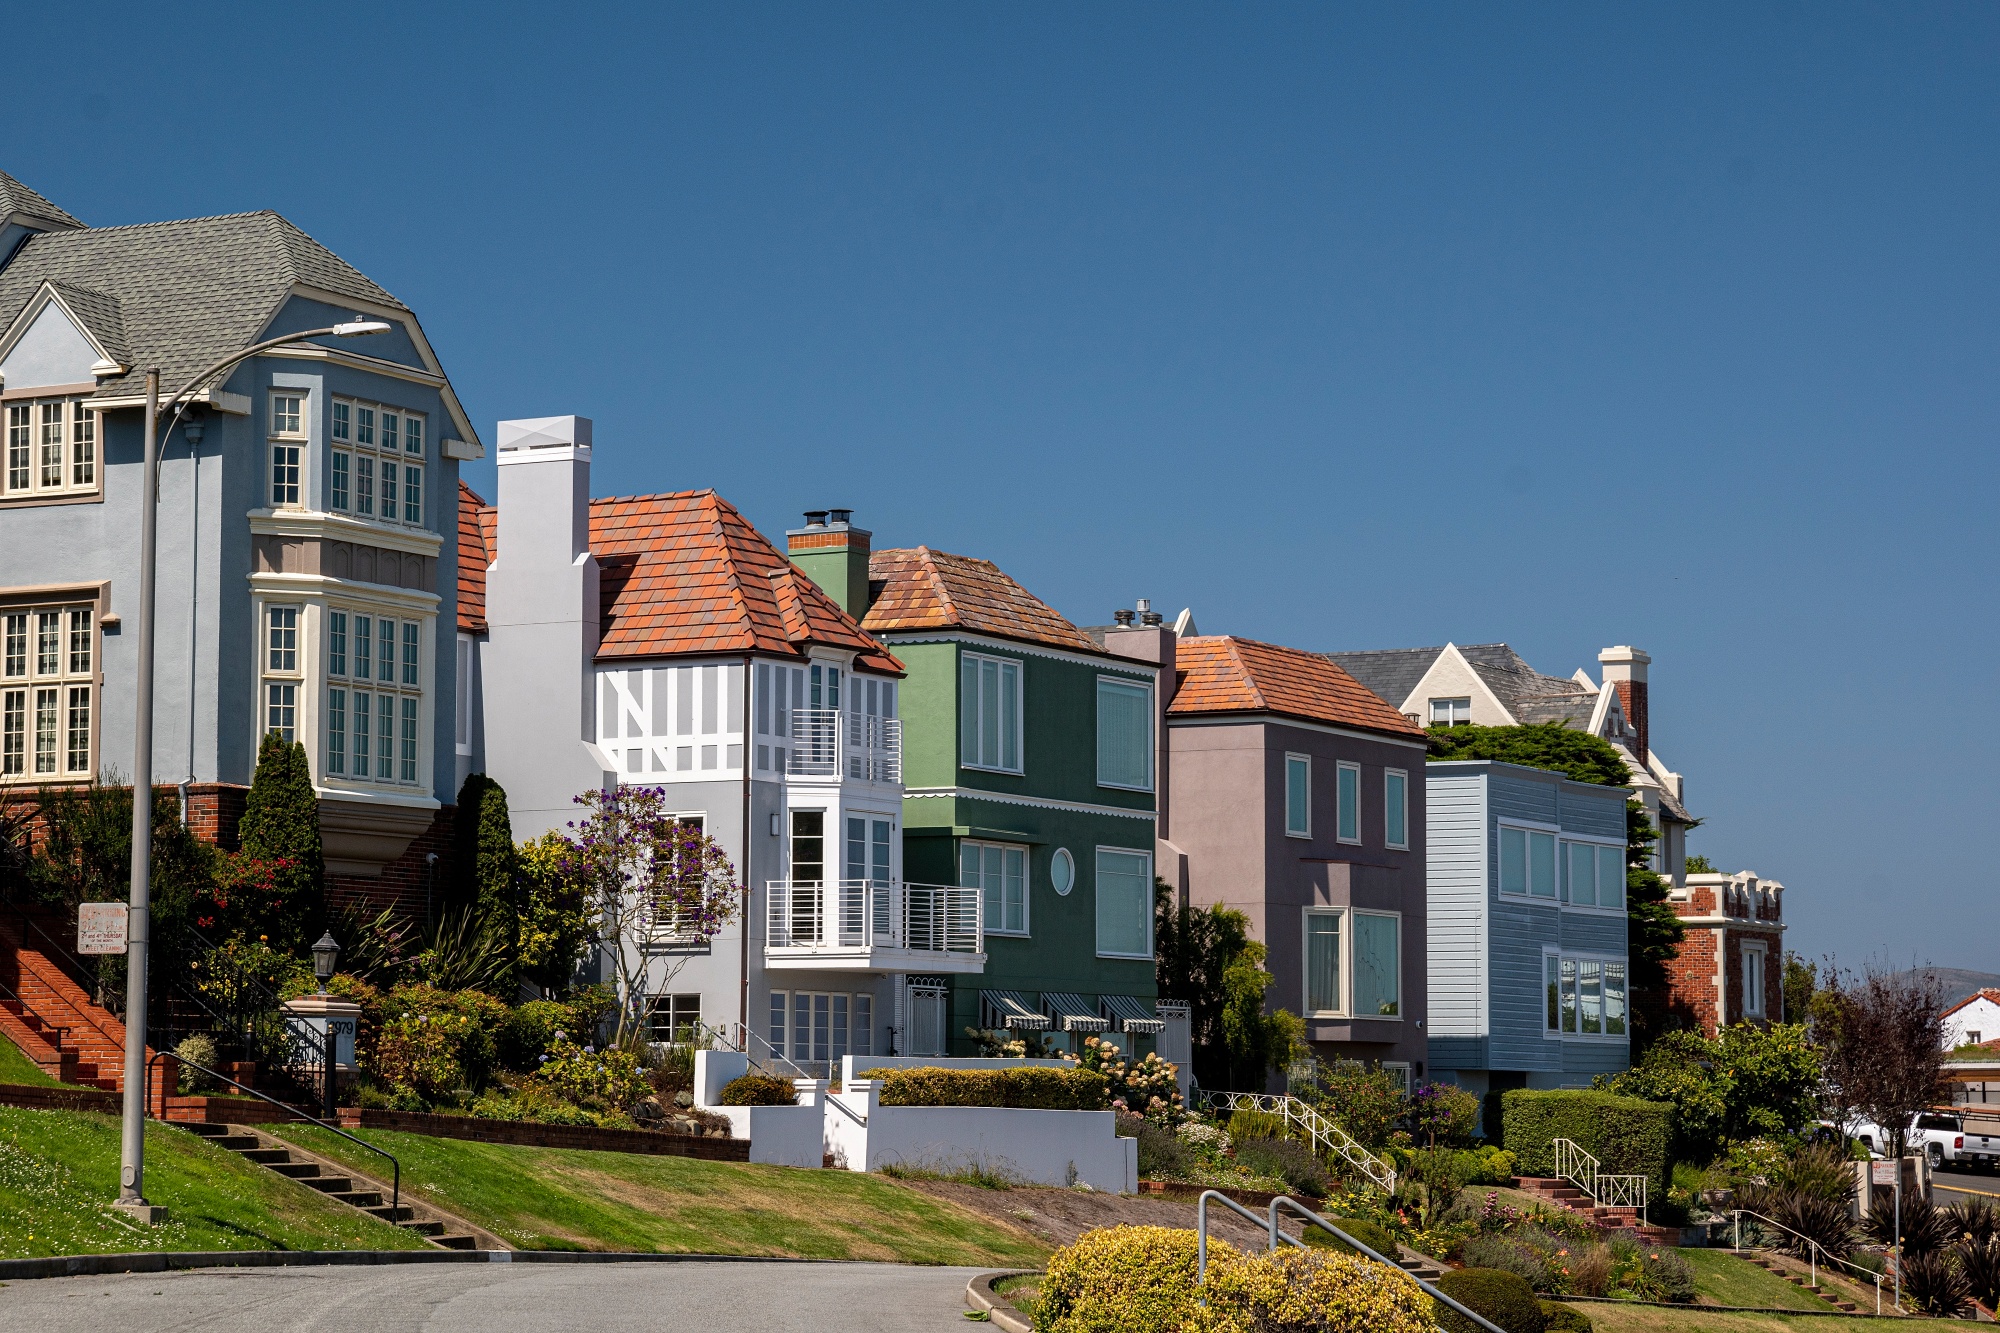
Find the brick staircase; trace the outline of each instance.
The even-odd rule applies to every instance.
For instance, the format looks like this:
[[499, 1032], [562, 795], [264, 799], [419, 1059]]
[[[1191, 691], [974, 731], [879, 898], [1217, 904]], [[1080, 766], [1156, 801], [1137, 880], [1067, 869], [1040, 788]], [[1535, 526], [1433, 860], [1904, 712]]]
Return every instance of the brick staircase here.
[[1678, 1245], [1679, 1229], [1641, 1223], [1638, 1209], [1630, 1207], [1599, 1207], [1580, 1189], [1569, 1180], [1558, 1177], [1521, 1177], [1515, 1179], [1513, 1186], [1549, 1205], [1565, 1209], [1595, 1224], [1601, 1232], [1630, 1231], [1655, 1244]]
[[[63, 1082], [115, 1092], [123, 1091], [125, 1025], [93, 1001], [51, 955], [53, 949], [17, 919], [0, 920], [0, 1030], [46, 1073]], [[172, 1071], [164, 1060], [154, 1067], [150, 1101], [164, 1098]]]

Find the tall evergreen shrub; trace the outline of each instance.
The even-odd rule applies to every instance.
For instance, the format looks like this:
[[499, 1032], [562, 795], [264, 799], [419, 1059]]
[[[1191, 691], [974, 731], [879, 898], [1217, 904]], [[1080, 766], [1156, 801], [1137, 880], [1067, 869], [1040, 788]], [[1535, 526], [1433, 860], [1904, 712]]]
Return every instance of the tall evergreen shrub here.
[[303, 744], [284, 741], [276, 731], [265, 735], [238, 833], [243, 854], [262, 861], [287, 863], [276, 876], [286, 903], [271, 944], [289, 950], [311, 945], [325, 925], [324, 864], [317, 804]]
[[507, 955], [510, 976], [519, 951], [522, 904], [520, 861], [512, 838], [509, 809], [505, 789], [482, 773], [469, 774], [458, 795], [452, 863], [446, 877], [445, 912], [474, 911], [489, 938], [500, 938]]
[[1566, 1138], [1599, 1159], [1604, 1173], [1647, 1176], [1649, 1198], [1664, 1200], [1671, 1178], [1673, 1105], [1592, 1090], [1544, 1090], [1514, 1089], [1503, 1094], [1503, 1147], [1516, 1155], [1517, 1169], [1523, 1176], [1553, 1176], [1555, 1168], [1554, 1138]]

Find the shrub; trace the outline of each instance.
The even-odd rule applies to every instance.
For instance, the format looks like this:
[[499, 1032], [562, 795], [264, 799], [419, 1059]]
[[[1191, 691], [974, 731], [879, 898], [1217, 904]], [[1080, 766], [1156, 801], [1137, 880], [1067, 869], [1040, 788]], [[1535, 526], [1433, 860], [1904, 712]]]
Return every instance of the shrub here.
[[579, 1030], [569, 1007], [553, 1001], [531, 1001], [509, 1010], [494, 1032], [497, 1057], [500, 1067], [516, 1072], [531, 1073], [537, 1070], [543, 1057], [552, 1049], [559, 1031]]
[[1903, 1287], [1905, 1297], [1920, 1311], [1941, 1318], [1958, 1318], [1970, 1312], [1971, 1283], [1957, 1265], [1944, 1253], [1930, 1251], [1908, 1255], [1903, 1263]]
[[1964, 1198], [1948, 1206], [1945, 1211], [1955, 1234], [1981, 1244], [2000, 1234], [2000, 1208], [1976, 1199]]
[[462, 1090], [479, 1091], [494, 1069], [493, 1031], [505, 1019], [506, 1008], [490, 996], [478, 991], [447, 992], [422, 984], [395, 987], [381, 1000], [382, 1025], [370, 1074], [387, 1084], [406, 1086], [426, 1102], [450, 1101]]
[[[1944, 1249], [1953, 1239], [1951, 1223], [1946, 1214], [1912, 1194], [1903, 1198], [1900, 1229], [1901, 1243], [1906, 1254], [1930, 1253]], [[1896, 1210], [1891, 1198], [1885, 1196], [1870, 1209], [1862, 1225], [1870, 1238], [1885, 1246], [1894, 1244], [1897, 1232]]]
[[1173, 1132], [1151, 1121], [1139, 1120], [1136, 1127], [1138, 1170], [1142, 1176], [1154, 1178], [1174, 1178], [1186, 1176], [1195, 1166], [1195, 1153]]
[[1326, 1169], [1306, 1145], [1290, 1139], [1253, 1139], [1236, 1145], [1236, 1161], [1256, 1174], [1281, 1178], [1289, 1189], [1317, 1198], [1326, 1196], [1329, 1179]]
[[620, 1110], [644, 1098], [650, 1089], [638, 1054], [627, 1050], [581, 1046], [561, 1033], [530, 1082], [537, 1082], [563, 1100], [602, 1110]]
[[1554, 1291], [1558, 1287], [1548, 1257], [1538, 1249], [1504, 1236], [1494, 1235], [1480, 1235], [1467, 1238], [1460, 1244], [1458, 1257], [1465, 1267], [1514, 1273], [1537, 1291]]
[[1770, 1175], [1771, 1185], [1777, 1189], [1798, 1192], [1814, 1199], [1838, 1204], [1845, 1210], [1856, 1188], [1855, 1170], [1842, 1148], [1829, 1144], [1815, 1144], [1798, 1149], [1788, 1154]]
[[720, 1092], [720, 1104], [734, 1106], [781, 1105], [794, 1105], [797, 1101], [797, 1089], [790, 1081], [762, 1074], [746, 1074], [728, 1082]]
[[1514, 1089], [1503, 1095], [1503, 1140], [1505, 1149], [1515, 1154], [1519, 1170], [1527, 1175], [1552, 1176], [1555, 1170], [1553, 1139], [1567, 1138], [1599, 1159], [1605, 1173], [1646, 1175], [1651, 1197], [1665, 1198], [1671, 1181], [1671, 1144], [1673, 1108], [1669, 1103], [1645, 1101], [1598, 1091]]
[[1539, 1302], [1545, 1317], [1545, 1333], [1592, 1333], [1594, 1325], [1587, 1315], [1571, 1306], [1545, 1300]]
[[1989, 1236], [1983, 1240], [1968, 1237], [1960, 1241], [1953, 1251], [1968, 1282], [1971, 1295], [1991, 1307], [2000, 1304], [2000, 1238]]
[[205, 1034], [195, 1034], [184, 1039], [174, 1049], [173, 1054], [184, 1062], [179, 1074], [179, 1091], [183, 1094], [207, 1090], [214, 1081], [208, 1075], [188, 1066], [190, 1063], [215, 1068], [218, 1060], [217, 1048], [212, 1038]]
[[1457, 1154], [1465, 1184], [1470, 1185], [1509, 1185], [1517, 1173], [1515, 1155], [1495, 1145], [1489, 1144]]
[[[1544, 1333], [1546, 1321], [1539, 1302], [1528, 1282], [1515, 1273], [1490, 1269], [1464, 1268], [1444, 1274], [1435, 1284], [1442, 1291], [1509, 1333]], [[1485, 1333], [1480, 1327], [1453, 1309], [1440, 1304], [1437, 1308], [1438, 1327], [1446, 1333]]]
[[[1396, 1239], [1383, 1228], [1365, 1219], [1334, 1217], [1330, 1221], [1357, 1241], [1394, 1262], [1399, 1254]], [[1351, 1254], [1359, 1252], [1338, 1237], [1320, 1227], [1309, 1224], [1304, 1228], [1302, 1239], [1311, 1247], [1329, 1249]]]
[[1319, 1108], [1366, 1148], [1378, 1153], [1386, 1144], [1398, 1120], [1405, 1114], [1406, 1098], [1401, 1081], [1384, 1069], [1367, 1067], [1355, 1061], [1341, 1061], [1321, 1068], [1312, 1098]]
[[1065, 1052], [1062, 1058], [1081, 1069], [1099, 1073], [1106, 1077], [1109, 1099], [1135, 1114], [1146, 1115], [1172, 1124], [1185, 1113], [1184, 1099], [1179, 1091], [1175, 1067], [1156, 1054], [1137, 1059], [1128, 1058], [1117, 1045], [1093, 1035], [1086, 1038], [1080, 1053], [1073, 1055]]
[[1103, 1110], [1108, 1106], [1108, 1085], [1104, 1074], [1080, 1069], [1031, 1068], [999, 1070], [961, 1070], [922, 1067], [905, 1069], [867, 1071], [859, 1077], [882, 1079], [881, 1104], [892, 1106], [976, 1106], [1030, 1109]]
[[277, 732], [267, 732], [260, 743], [258, 761], [237, 831], [243, 857], [280, 867], [276, 887], [286, 907], [267, 924], [274, 933], [281, 924], [284, 928], [283, 947], [309, 946], [324, 918], [323, 859], [317, 801], [303, 744], [284, 741]]
[[1457, 1144], [1470, 1138], [1477, 1127], [1480, 1113], [1479, 1098], [1454, 1084], [1426, 1083], [1418, 1086], [1410, 1097], [1407, 1119], [1412, 1134], [1426, 1143]]
[[1345, 1254], [1287, 1249], [1254, 1256], [1234, 1255], [1224, 1261], [1212, 1258], [1203, 1291], [1209, 1304], [1187, 1327], [1229, 1333], [1313, 1333], [1330, 1329], [1366, 1329], [1373, 1333], [1432, 1333], [1433, 1301], [1411, 1280], [1370, 1261]]
[[1736, 1206], [1766, 1216], [1787, 1230], [1779, 1231], [1770, 1238], [1774, 1245], [1787, 1252], [1803, 1256], [1809, 1248], [1800, 1237], [1809, 1238], [1836, 1258], [1846, 1258], [1855, 1246], [1855, 1231], [1846, 1202], [1826, 1199], [1797, 1188], [1774, 1189], [1751, 1187], [1737, 1192]]
[[1559, 1260], [1561, 1281], [1558, 1285], [1567, 1294], [1583, 1296], [1604, 1296], [1610, 1291], [1613, 1278], [1613, 1264], [1611, 1250], [1602, 1244], [1588, 1244], [1574, 1250], [1565, 1261]]
[[[1191, 1230], [1149, 1226], [1121, 1226], [1090, 1231], [1049, 1257], [1037, 1315], [1037, 1329], [1052, 1333], [1174, 1333], [1196, 1316], [1197, 1235]], [[1209, 1263], [1218, 1265], [1240, 1257], [1226, 1241], [1210, 1240]]]
[[1286, 1121], [1283, 1115], [1246, 1106], [1233, 1110], [1225, 1128], [1231, 1140], [1239, 1146], [1250, 1140], [1283, 1138], [1286, 1132]]

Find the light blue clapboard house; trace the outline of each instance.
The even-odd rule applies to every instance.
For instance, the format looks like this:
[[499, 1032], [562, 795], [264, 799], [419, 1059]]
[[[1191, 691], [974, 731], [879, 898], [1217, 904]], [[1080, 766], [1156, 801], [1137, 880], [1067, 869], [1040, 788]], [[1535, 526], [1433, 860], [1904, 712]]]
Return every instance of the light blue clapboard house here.
[[1624, 892], [1627, 789], [1580, 783], [1560, 773], [1489, 761], [1457, 761], [1427, 765], [1429, 1061], [1433, 1076], [1479, 1094], [1523, 1087], [1587, 1086], [1594, 1075], [1629, 1066], [1628, 951]]

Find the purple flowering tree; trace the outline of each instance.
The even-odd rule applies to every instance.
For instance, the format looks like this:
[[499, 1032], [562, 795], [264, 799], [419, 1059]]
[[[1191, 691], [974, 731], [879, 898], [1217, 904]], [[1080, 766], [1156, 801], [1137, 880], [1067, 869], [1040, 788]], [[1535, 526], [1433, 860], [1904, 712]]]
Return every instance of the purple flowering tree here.
[[728, 857], [700, 826], [670, 814], [664, 788], [623, 786], [608, 792], [590, 791], [575, 798], [587, 814], [569, 824], [559, 873], [585, 895], [612, 955], [620, 1000], [615, 1041], [621, 1045], [643, 1022], [653, 995], [667, 992], [688, 958], [736, 916], [744, 892]]

